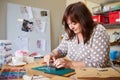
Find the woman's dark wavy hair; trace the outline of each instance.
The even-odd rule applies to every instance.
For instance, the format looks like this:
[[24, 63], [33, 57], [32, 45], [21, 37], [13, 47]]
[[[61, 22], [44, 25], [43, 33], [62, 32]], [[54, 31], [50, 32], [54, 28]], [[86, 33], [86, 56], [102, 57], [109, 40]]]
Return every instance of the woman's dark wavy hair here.
[[68, 35], [68, 40], [72, 40], [74, 38], [75, 34], [72, 30], [71, 31], [67, 23], [67, 19], [70, 18], [72, 22], [78, 23], [82, 24], [81, 25], [82, 32], [81, 30], [83, 37], [84, 43], [86, 43], [90, 38], [94, 28], [96, 25], [97, 24], [93, 21], [91, 12], [89, 10], [84, 3], [80, 2], [75, 3], [71, 4], [66, 8], [66, 9], [63, 16], [62, 23], [64, 26], [65, 31]]

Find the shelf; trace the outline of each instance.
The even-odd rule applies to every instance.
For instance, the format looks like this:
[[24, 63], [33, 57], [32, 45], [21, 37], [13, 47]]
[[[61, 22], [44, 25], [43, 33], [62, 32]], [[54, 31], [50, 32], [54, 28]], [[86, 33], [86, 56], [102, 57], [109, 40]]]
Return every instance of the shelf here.
[[117, 23], [113, 24], [102, 24], [104, 25], [106, 29], [120, 29], [120, 23]]
[[[120, 0], [90, 0], [91, 2], [96, 3], [101, 5], [109, 4], [110, 3], [120, 2]], [[89, 1], [89, 0], [88, 0]]]
[[[101, 9], [101, 11], [100, 12], [95, 12], [95, 13], [93, 13], [93, 15], [99, 15], [99, 14], [103, 14], [104, 16], [108, 16], [108, 13], [113, 11], [118, 11], [119, 10], [120, 11], [120, 7], [114, 7], [114, 8], [111, 8], [111, 10], [108, 11], [102, 11], [102, 9], [101, 8], [103, 8], [103, 6], [105, 6], [106, 4], [117, 3], [117, 2], [120, 2], [120, 0], [90, 0], [91, 2], [99, 4], [101, 7], [100, 9]], [[106, 29], [120, 29], [120, 22], [119, 23], [114, 23], [114, 24], [103, 24], [105, 26]], [[99, 6], [98, 9], [99, 9]], [[89, 0], [88, 0], [89, 1]], [[97, 8], [97, 7], [96, 7]]]
[[120, 45], [120, 42], [111, 42], [110, 45], [112, 46], [116, 45]]
[[111, 10], [107, 11], [104, 11], [93, 13], [94, 15], [105, 14], [109, 12], [116, 11], [120, 10], [120, 8], [118, 9]]

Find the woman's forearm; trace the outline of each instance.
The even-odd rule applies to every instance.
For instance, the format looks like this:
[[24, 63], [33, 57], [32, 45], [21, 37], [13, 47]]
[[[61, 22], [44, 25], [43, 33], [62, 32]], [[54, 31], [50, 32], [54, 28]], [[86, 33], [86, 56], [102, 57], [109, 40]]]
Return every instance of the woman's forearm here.
[[55, 58], [59, 58], [60, 55], [57, 50], [54, 50], [51, 52], [51, 56], [52, 54]]
[[76, 68], [81, 68], [85, 67], [85, 63], [82, 61], [74, 62], [76, 61], [70, 61], [68, 64], [69, 68], [75, 69]]

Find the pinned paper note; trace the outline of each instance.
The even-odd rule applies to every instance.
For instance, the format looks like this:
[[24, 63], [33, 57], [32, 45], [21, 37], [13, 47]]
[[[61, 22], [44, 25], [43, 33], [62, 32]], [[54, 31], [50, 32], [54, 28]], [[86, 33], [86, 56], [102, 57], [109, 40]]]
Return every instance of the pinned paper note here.
[[33, 18], [32, 8], [31, 7], [27, 7], [28, 15], [29, 15], [29, 19]]
[[34, 19], [40, 18], [40, 13], [39, 9], [36, 8], [32, 8], [33, 16]]
[[47, 22], [46, 24], [46, 22], [39, 19], [36, 19], [35, 22], [37, 31], [40, 32], [45, 32]]
[[28, 6], [22, 6], [21, 8], [20, 6], [21, 17], [26, 19], [30, 19], [33, 18], [32, 8]]
[[36, 44], [37, 42], [37, 48], [39, 48], [41, 50], [45, 51], [46, 49], [46, 40], [43, 39], [37, 40]]
[[25, 19], [28, 19], [29, 17], [28, 13], [27, 8], [26, 6], [22, 6], [21, 8], [20, 6], [21, 17]]

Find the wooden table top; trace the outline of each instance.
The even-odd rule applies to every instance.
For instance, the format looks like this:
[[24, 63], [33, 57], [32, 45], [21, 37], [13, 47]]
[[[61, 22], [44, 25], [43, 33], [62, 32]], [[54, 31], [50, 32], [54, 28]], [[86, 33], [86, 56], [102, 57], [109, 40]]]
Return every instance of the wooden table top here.
[[[109, 77], [104, 77], [104, 78], [102, 78], [97, 76], [97, 77], [95, 77], [93, 76], [94, 75], [93, 73], [95, 73], [95, 71], [93, 67], [93, 71], [92, 68], [86, 68], [89, 69], [88, 71], [86, 70], [86, 72], [83, 73], [83, 72], [80, 71], [79, 69], [74, 70], [76, 71], [76, 74], [72, 75], [68, 77], [63, 77], [63, 76], [57, 76], [58, 75], [48, 74], [40, 71], [33, 70], [31, 68], [33, 68], [39, 66], [45, 65], [41, 63], [43, 62], [43, 59], [40, 59], [40, 60], [35, 60], [33, 63], [30, 63], [23, 66], [15, 67], [14, 68], [26, 68], [27, 69], [27, 75], [32, 76], [32, 75], [42, 75], [50, 79], [50, 80], [120, 80], [120, 73], [117, 73], [115, 72], [118, 76], [117, 77], [116, 76], [114, 77], [114, 75], [112, 75], [112, 72], [110, 71], [107, 72], [107, 75], [110, 73], [110, 75], [112, 75], [111, 77], [109, 76]], [[6, 65], [2, 67], [5, 68], [7, 67], [7, 68], [13, 68], [13, 66]], [[89, 74], [93, 74], [92, 76], [94, 77], [90, 77], [91, 76], [87, 77]], [[102, 72], [99, 73], [102, 74], [106, 75], [105, 73]], [[14, 80], [23, 80], [23, 79], [14, 79]], [[120, 68], [117, 69], [120, 71]], [[85, 76], [84, 74], [86, 74]], [[89, 72], [89, 71], [91, 71]], [[88, 74], [88, 73], [90, 73]], [[78, 77], [80, 77], [78, 78]], [[113, 74], [114, 74], [114, 73]], [[82, 75], [81, 74], [82, 74]], [[112, 78], [111, 78], [112, 77]]]

